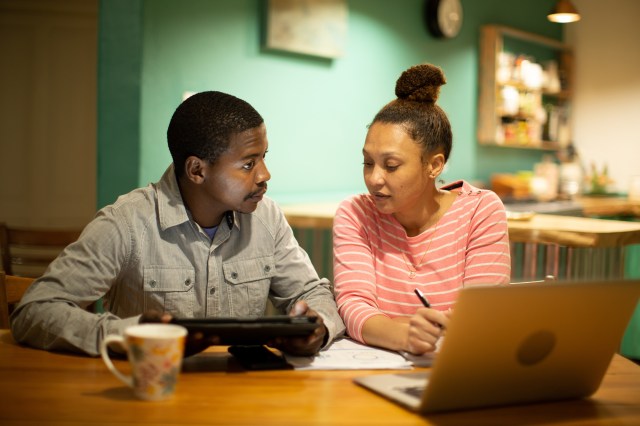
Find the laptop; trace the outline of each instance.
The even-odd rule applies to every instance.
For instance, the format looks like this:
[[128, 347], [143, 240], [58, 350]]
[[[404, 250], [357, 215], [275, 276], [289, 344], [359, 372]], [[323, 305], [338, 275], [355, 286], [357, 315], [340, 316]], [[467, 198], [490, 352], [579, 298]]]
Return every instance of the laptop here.
[[439, 412], [561, 400], [588, 397], [598, 389], [613, 356], [618, 351], [623, 334], [640, 296], [640, 281], [556, 282], [468, 288], [461, 291], [440, 349], [429, 372], [418, 372], [374, 375], [354, 378], [354, 382], [411, 410], [425, 414]]

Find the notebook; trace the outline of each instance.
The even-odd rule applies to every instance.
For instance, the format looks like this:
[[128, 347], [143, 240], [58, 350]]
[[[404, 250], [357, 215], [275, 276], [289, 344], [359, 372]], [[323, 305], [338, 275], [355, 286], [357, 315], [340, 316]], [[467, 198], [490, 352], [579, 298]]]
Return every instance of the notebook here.
[[624, 332], [640, 296], [640, 280], [610, 282], [557, 282], [503, 286], [467, 288], [461, 291], [439, 352], [430, 371], [374, 375], [354, 378], [355, 382], [414, 411], [427, 413], [549, 401], [587, 397], [598, 389], [613, 355], [617, 352]]

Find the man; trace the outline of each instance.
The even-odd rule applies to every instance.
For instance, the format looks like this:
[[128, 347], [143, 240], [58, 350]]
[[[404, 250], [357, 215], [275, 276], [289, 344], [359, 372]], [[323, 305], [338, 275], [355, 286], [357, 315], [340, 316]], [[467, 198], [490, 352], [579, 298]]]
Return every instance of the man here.
[[[77, 351], [98, 356], [100, 343], [105, 335], [122, 332], [126, 326], [143, 321], [167, 321], [172, 317], [197, 317], [259, 316], [264, 313], [268, 298], [278, 308], [292, 315], [318, 315], [324, 325], [308, 338], [291, 338], [278, 342], [278, 348], [296, 355], [312, 355], [344, 330], [328, 281], [318, 277], [306, 254], [298, 245], [281, 211], [272, 200], [264, 197], [270, 175], [264, 162], [268, 144], [265, 125], [259, 113], [245, 101], [221, 92], [203, 92], [188, 98], [175, 111], [168, 128], [168, 142], [173, 161], [158, 183], [134, 190], [101, 210], [76, 242], [67, 247], [27, 292], [11, 317], [12, 336], [19, 342], [43, 349]], [[95, 314], [84, 310], [103, 296], [106, 314]], [[193, 342], [186, 352], [194, 352], [208, 344]]]

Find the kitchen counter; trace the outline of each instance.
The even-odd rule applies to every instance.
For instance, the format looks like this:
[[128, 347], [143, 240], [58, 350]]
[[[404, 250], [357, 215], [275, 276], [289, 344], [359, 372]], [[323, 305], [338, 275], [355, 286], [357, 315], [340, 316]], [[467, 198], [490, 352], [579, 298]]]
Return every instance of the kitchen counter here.
[[[640, 222], [613, 220], [566, 215], [567, 212], [576, 209], [574, 200], [564, 211], [565, 215], [538, 213], [526, 215], [527, 220], [508, 220], [509, 237], [512, 248], [513, 274], [516, 278], [530, 278], [539, 276], [552, 275], [561, 278], [576, 277], [605, 277], [610, 278], [624, 276], [625, 249], [631, 244], [640, 244]], [[283, 210], [288, 221], [297, 233], [301, 245], [311, 252], [315, 264], [327, 264], [326, 269], [330, 270], [331, 262], [330, 238], [333, 221], [338, 202], [302, 204], [283, 206]], [[555, 211], [560, 206], [568, 206], [563, 202], [555, 202], [546, 206], [548, 211]], [[304, 229], [315, 231], [312, 237], [308, 237], [300, 232]], [[598, 201], [592, 204], [592, 211], [602, 204]], [[544, 271], [540, 270], [539, 265], [544, 265]], [[329, 244], [329, 249], [323, 248], [325, 244]], [[539, 207], [545, 207], [543, 202]]]
[[[622, 198], [582, 197], [574, 201], [560, 201], [517, 207], [523, 212], [530, 207], [535, 207], [538, 213], [532, 215], [529, 220], [508, 220], [511, 248], [512, 282], [539, 280], [550, 274], [560, 280], [602, 279], [611, 280], [625, 278], [625, 260], [635, 247], [628, 247], [632, 244], [640, 244], [640, 222], [598, 219], [580, 216], [631, 216], [640, 218], [640, 203], [632, 202]], [[331, 233], [337, 202], [312, 203], [283, 206], [283, 210], [301, 245], [309, 254], [314, 265], [321, 275], [333, 280]], [[637, 332], [640, 327], [640, 310], [639, 306], [623, 342], [624, 353], [640, 359], [640, 337]], [[561, 214], [545, 214], [553, 211]]]
[[[547, 203], [536, 203], [537, 212], [547, 211], [555, 212], [562, 208], [562, 214], [535, 214], [528, 220], [509, 220], [509, 235], [512, 242], [555, 244], [571, 247], [619, 247], [627, 245], [640, 243], [640, 223], [579, 217], [567, 216], [567, 212], [573, 211], [582, 212], [576, 206], [584, 201], [558, 201]], [[333, 219], [338, 203], [328, 202], [290, 205], [282, 207], [286, 217], [292, 227], [302, 228], [331, 229], [333, 223]], [[587, 211], [594, 211], [601, 204], [593, 202]], [[525, 203], [516, 206], [532, 207]], [[523, 207], [522, 211], [528, 211]]]
[[640, 218], [640, 200], [636, 200], [632, 201], [627, 198], [619, 197], [605, 197], [583, 196], [575, 200], [582, 205], [584, 216], [623, 216]]
[[526, 212], [572, 216], [582, 216], [584, 213], [584, 208], [581, 202], [573, 200], [554, 200], [556, 201], [542, 202], [529, 201], [505, 202], [504, 204], [507, 211], [519, 213]]
[[549, 214], [575, 216], [598, 216], [621, 217], [633, 217], [640, 218], [640, 201], [630, 201], [626, 197], [604, 196], [599, 197], [593, 196], [582, 196], [572, 200], [557, 200], [545, 202], [506, 200], [504, 203], [507, 210], [513, 212], [531, 212]]
[[529, 211], [537, 213], [557, 214], [579, 216], [608, 216], [631, 217], [640, 218], [640, 201], [631, 201], [625, 197], [605, 196], [582, 196], [572, 200], [557, 200], [546, 202], [524, 201], [505, 201], [505, 206], [509, 211], [518, 212], [524, 212]]
[[[541, 214], [572, 216], [630, 216], [640, 218], [640, 201], [631, 201], [626, 198], [618, 197], [603, 197], [583, 196], [573, 200], [557, 200], [546, 202], [524, 201], [505, 201], [505, 208], [511, 212], [531, 212]], [[338, 202], [323, 202], [319, 203], [307, 203], [287, 205], [283, 206], [286, 216], [296, 222], [296, 226], [307, 228], [331, 228]]]
[[614, 220], [607, 220], [556, 215], [536, 214], [530, 220], [522, 221], [509, 221], [509, 237], [511, 242], [554, 244], [570, 247], [618, 247], [640, 243], [640, 223]]

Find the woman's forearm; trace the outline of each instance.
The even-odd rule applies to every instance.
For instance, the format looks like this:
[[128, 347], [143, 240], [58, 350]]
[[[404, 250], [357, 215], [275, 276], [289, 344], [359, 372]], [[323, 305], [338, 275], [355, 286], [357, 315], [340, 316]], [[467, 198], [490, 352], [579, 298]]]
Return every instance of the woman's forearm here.
[[409, 318], [398, 318], [392, 319], [383, 315], [377, 315], [368, 319], [364, 324], [362, 330], [362, 335], [366, 344], [396, 351], [407, 350], [408, 340]]

